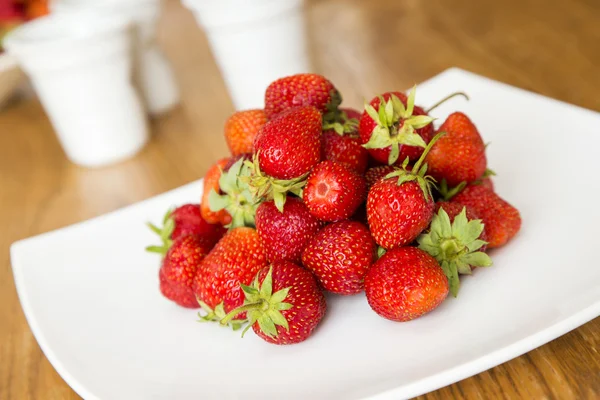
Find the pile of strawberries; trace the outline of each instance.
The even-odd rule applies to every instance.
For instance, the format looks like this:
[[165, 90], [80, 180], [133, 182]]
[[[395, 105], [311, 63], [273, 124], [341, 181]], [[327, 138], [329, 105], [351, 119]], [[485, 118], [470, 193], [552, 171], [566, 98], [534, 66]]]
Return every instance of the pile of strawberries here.
[[214, 321], [237, 329], [245, 325], [266, 341], [277, 344], [298, 343], [308, 338], [327, 311], [325, 291], [339, 295], [353, 295], [364, 291], [371, 308], [380, 316], [395, 321], [408, 321], [434, 310], [449, 294], [458, 295], [460, 275], [470, 274], [474, 268], [492, 265], [486, 250], [506, 244], [519, 231], [521, 223], [519, 212], [495, 193], [485, 155], [486, 146], [473, 122], [463, 112], [452, 113], [436, 131], [429, 111], [415, 105], [415, 93], [387, 92], [372, 99], [363, 112], [341, 107], [341, 95], [330, 81], [316, 74], [301, 74], [276, 80], [266, 89], [264, 110], [236, 111], [225, 123], [225, 138], [232, 154], [216, 163], [205, 176], [201, 204], [187, 204], [167, 213], [162, 227], [150, 226], [162, 239], [162, 245], [147, 248], [163, 255], [159, 276], [161, 294], [183, 307], [201, 308], [200, 321]]

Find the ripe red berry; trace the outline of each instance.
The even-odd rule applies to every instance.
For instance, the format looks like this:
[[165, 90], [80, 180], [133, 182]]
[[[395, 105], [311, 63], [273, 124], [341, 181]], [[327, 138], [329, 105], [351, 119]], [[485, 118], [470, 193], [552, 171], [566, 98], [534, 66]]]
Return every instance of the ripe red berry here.
[[353, 171], [342, 165], [329, 161], [323, 161], [314, 168], [309, 176], [303, 192], [303, 199], [311, 213], [320, 219], [326, 221], [334, 221], [346, 219], [352, 215], [364, 200], [366, 193], [366, 184], [364, 178]]
[[314, 273], [324, 289], [337, 294], [348, 295], [359, 293], [364, 287], [364, 277], [372, 263], [376, 254], [376, 245], [367, 227], [356, 221], [339, 221], [326, 226], [314, 236], [304, 251], [302, 257], [302, 262], [304, 266]]

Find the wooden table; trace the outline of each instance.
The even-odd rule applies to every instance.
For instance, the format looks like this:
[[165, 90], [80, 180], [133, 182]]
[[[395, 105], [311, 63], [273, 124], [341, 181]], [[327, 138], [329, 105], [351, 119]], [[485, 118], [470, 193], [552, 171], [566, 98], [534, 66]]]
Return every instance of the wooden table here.
[[[227, 152], [221, 134], [223, 121], [233, 109], [204, 37], [191, 16], [177, 1], [169, 0], [161, 22], [160, 39], [173, 62], [182, 90], [182, 106], [151, 123], [154, 135], [150, 144], [134, 159], [109, 168], [89, 171], [70, 164], [65, 158], [40, 105], [35, 101], [22, 102], [0, 113], [0, 344], [0, 399], [65, 399], [78, 398], [54, 370], [40, 350], [24, 318], [13, 284], [8, 248], [13, 241], [70, 224], [128, 205], [202, 177], [211, 163]], [[452, 66], [457, 66], [515, 85], [591, 109], [600, 110], [600, 2], [593, 0], [558, 0], [551, 5], [543, 0], [476, 1], [464, 0], [408, 0], [400, 1], [370, 0], [315, 0], [308, 3], [308, 14], [315, 70], [329, 77], [343, 93], [347, 104], [360, 106], [365, 98], [386, 90], [407, 88]], [[540, 348], [488, 371], [422, 397], [426, 399], [517, 399], [600, 399], [600, 318]]]

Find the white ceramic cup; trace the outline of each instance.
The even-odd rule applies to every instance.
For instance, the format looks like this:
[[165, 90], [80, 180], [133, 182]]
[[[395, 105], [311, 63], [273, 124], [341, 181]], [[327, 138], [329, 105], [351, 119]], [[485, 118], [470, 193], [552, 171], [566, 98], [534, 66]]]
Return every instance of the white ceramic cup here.
[[49, 15], [24, 24], [8, 34], [3, 42], [7, 51], [15, 56], [22, 68], [30, 77], [34, 87], [53, 125], [68, 158], [75, 163], [87, 167], [97, 167], [117, 162], [133, 155], [143, 147], [148, 138], [146, 120], [142, 105], [131, 82], [131, 38], [128, 32], [129, 27], [128, 20], [96, 14], [82, 12], [65, 15]]
[[181, 0], [193, 12], [199, 25], [204, 29], [210, 42], [211, 48], [233, 101], [236, 109], [262, 108], [264, 104], [264, 93], [267, 86], [273, 81], [282, 77], [311, 70], [306, 42], [302, 0]]
[[66, 13], [84, 11], [107, 13], [112, 13], [131, 20], [135, 28], [132, 32], [135, 36], [135, 48], [134, 81], [142, 94], [147, 110], [151, 113], [156, 114], [164, 112], [172, 108], [179, 103], [180, 97], [177, 83], [170, 65], [156, 42], [156, 30], [161, 4], [160, 0], [54, 0], [51, 4], [51, 13]]

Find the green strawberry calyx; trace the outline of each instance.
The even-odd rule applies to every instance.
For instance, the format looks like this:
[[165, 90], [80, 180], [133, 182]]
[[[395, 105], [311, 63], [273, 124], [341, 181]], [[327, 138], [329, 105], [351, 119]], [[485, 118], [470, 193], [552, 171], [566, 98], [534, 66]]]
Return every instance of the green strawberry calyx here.
[[445, 178], [439, 184], [438, 190], [440, 194], [445, 201], [448, 201], [463, 190], [467, 186], [467, 182], [463, 181], [454, 187], [449, 187]]
[[259, 204], [265, 201], [273, 200], [278, 210], [283, 213], [284, 205], [287, 197], [287, 193], [291, 193], [299, 197], [302, 197], [302, 191], [306, 183], [309, 173], [303, 174], [302, 176], [288, 180], [276, 179], [265, 174], [261, 171], [258, 160], [258, 152], [253, 156], [253, 161], [245, 160], [245, 166], [249, 169], [250, 173], [241, 178], [247, 185], [249, 190], [253, 197], [255, 203]]
[[163, 224], [162, 228], [158, 227], [148, 221], [147, 225], [151, 230], [159, 236], [162, 241], [162, 245], [153, 245], [146, 247], [146, 251], [160, 254], [164, 257], [170, 248], [173, 242], [171, 236], [175, 228], [175, 222], [172, 216], [172, 209], [169, 209], [163, 218], [162, 224]]
[[460, 285], [459, 274], [471, 274], [471, 267], [488, 267], [492, 265], [492, 260], [486, 253], [479, 250], [488, 243], [480, 239], [484, 226], [481, 220], [468, 220], [466, 213], [466, 206], [454, 219], [452, 224], [446, 211], [442, 208], [434, 216], [431, 223], [429, 232], [422, 234], [418, 237], [419, 248], [427, 252], [437, 260], [448, 279], [452, 295], [456, 298]]
[[227, 172], [222, 173], [219, 179], [219, 185], [220, 191], [224, 194], [219, 194], [212, 188], [208, 198], [210, 210], [214, 212], [224, 209], [231, 215], [232, 219], [230, 224], [226, 226], [230, 229], [243, 226], [254, 227], [256, 210], [260, 203], [253, 195], [248, 184], [244, 178], [250, 176], [250, 169], [244, 164], [244, 160], [241, 159], [235, 162]]
[[292, 309], [292, 304], [284, 302], [291, 288], [290, 286], [273, 293], [272, 288], [272, 266], [268, 272], [261, 285], [257, 274], [252, 284], [249, 286], [241, 284], [245, 297], [244, 304], [228, 313], [220, 322], [223, 326], [227, 324], [237, 315], [242, 312], [247, 312], [248, 324], [242, 332], [242, 337], [252, 325], [257, 322], [259, 327], [264, 334], [271, 337], [278, 337], [277, 326], [280, 326], [289, 331], [288, 321], [280, 311]]
[[433, 201], [432, 186], [435, 186], [435, 179], [428, 175], [426, 175], [428, 166], [424, 161], [428, 153], [437, 141], [447, 133], [445, 132], [439, 132], [427, 145], [418, 161], [408, 171], [408, 165], [409, 161], [408, 156], [403, 162], [401, 168], [386, 175], [383, 179], [398, 178], [397, 185], [401, 185], [406, 182], [415, 181], [417, 182], [422, 191], [426, 201]]
[[[467, 182], [463, 181], [454, 187], [449, 187], [446, 180], [442, 179], [439, 186], [438, 190], [440, 194], [445, 201], [449, 201], [451, 199], [463, 190], [467, 186]], [[486, 169], [483, 175], [478, 179], [469, 184], [474, 186], [483, 184], [483, 180], [491, 176], [495, 176], [496, 174], [492, 169]]]
[[[203, 323], [206, 322], [220, 322], [226, 315], [223, 302], [220, 303], [213, 309], [207, 304], [199, 299], [197, 300], [202, 309], [205, 313], [207, 314], [203, 315], [198, 311], [199, 322]], [[247, 324], [247, 319], [231, 319], [226, 325], [230, 327], [235, 331], [243, 327], [246, 322]]]
[[375, 149], [392, 147], [388, 159], [388, 164], [394, 164], [398, 159], [400, 151], [400, 145], [416, 146], [425, 148], [426, 144], [422, 137], [415, 131], [430, 124], [434, 119], [426, 115], [413, 115], [416, 91], [416, 84], [408, 95], [406, 108], [398, 97], [392, 94], [388, 102], [381, 98], [378, 110], [369, 104], [365, 104], [365, 111], [377, 124], [373, 130], [368, 142], [363, 145], [366, 149]]
[[347, 136], [358, 137], [358, 127], [359, 121], [355, 118], [349, 118], [345, 112], [338, 109], [331, 117], [329, 113], [324, 115], [322, 130], [334, 130], [338, 135], [343, 136]]

